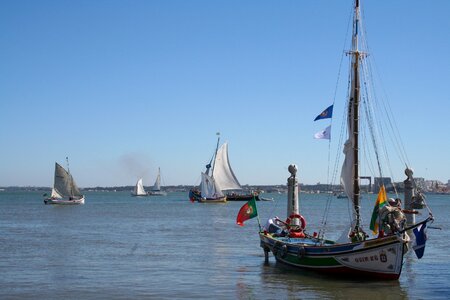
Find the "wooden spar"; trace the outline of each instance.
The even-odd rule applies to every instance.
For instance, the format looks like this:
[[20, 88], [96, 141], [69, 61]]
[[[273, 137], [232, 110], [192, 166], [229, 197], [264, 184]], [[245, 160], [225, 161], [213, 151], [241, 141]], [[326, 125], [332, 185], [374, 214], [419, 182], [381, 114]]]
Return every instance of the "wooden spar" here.
[[356, 222], [355, 227], [356, 231], [359, 231], [361, 219], [360, 216], [360, 196], [359, 173], [359, 112], [360, 90], [359, 69], [359, 65], [360, 53], [358, 49], [358, 36], [359, 14], [359, 1], [357, 0], [355, 2], [355, 19], [354, 30], [353, 49], [352, 54], [354, 58], [353, 69], [354, 73], [353, 96], [352, 106], [353, 114], [353, 120], [352, 127], [354, 160], [353, 171], [353, 203], [355, 211], [356, 217]]
[[220, 134], [218, 131], [217, 135], [218, 135], [217, 139], [216, 152], [215, 151], [214, 156], [213, 169], [211, 175], [212, 177], [214, 173], [214, 167], [216, 164], [217, 150], [219, 150], [219, 148]]

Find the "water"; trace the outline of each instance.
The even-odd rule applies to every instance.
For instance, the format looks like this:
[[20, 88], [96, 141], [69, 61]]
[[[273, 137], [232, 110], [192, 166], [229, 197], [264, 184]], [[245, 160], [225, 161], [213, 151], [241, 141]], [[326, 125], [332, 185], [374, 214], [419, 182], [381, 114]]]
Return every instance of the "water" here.
[[[263, 252], [259, 245], [257, 219], [248, 220], [243, 228], [235, 225], [236, 214], [244, 202], [231, 202], [224, 204], [209, 204], [189, 203], [186, 193], [173, 193], [165, 197], [134, 198], [127, 193], [90, 192], [86, 196], [86, 204], [79, 206], [45, 206], [41, 194], [34, 192], [0, 192], [0, 299], [94, 299], [137, 299], [141, 298], [160, 299], [330, 299], [446, 299], [450, 293], [450, 235], [449, 230], [450, 196], [428, 195], [428, 202], [432, 208], [436, 219], [435, 225], [444, 230], [430, 230], [424, 258], [418, 261], [412, 252], [408, 255], [399, 281], [363, 281], [332, 278], [308, 272], [299, 273], [276, 263], [271, 255], [269, 264], [265, 266]], [[301, 195], [301, 209], [308, 222], [307, 228], [311, 232], [318, 229], [327, 195]], [[328, 222], [339, 225], [329, 226], [327, 237], [336, 238], [344, 227], [348, 212], [346, 199], [335, 199]], [[257, 202], [262, 222], [272, 215], [286, 216], [286, 195], [264, 195], [276, 199], [272, 202]], [[363, 214], [368, 220], [374, 199], [363, 199]]]

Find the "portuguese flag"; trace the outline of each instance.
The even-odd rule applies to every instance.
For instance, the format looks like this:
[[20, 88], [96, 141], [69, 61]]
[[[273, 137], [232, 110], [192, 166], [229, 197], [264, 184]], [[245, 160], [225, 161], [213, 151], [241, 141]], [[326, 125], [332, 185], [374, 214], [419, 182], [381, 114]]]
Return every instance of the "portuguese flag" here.
[[237, 225], [244, 226], [244, 221], [248, 220], [257, 216], [257, 214], [256, 201], [254, 197], [252, 200], [250, 200], [245, 204], [241, 207], [237, 216], [236, 221]]

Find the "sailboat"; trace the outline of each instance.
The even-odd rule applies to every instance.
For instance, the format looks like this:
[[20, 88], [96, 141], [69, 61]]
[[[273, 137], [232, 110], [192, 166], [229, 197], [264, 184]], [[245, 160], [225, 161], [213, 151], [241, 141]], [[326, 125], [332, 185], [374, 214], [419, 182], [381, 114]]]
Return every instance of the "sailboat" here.
[[161, 190], [161, 181], [160, 168], [158, 168], [158, 174], [154, 184], [150, 191], [148, 193], [149, 196], [166, 196], [167, 194], [167, 193]]
[[[368, 122], [381, 119], [370, 117], [369, 94], [366, 89], [367, 69], [366, 63], [367, 53], [360, 48], [361, 34], [365, 32], [362, 28], [360, 8], [360, 0], [354, 0], [352, 49], [348, 54], [351, 58], [349, 77], [349, 87], [346, 118], [348, 133], [348, 137], [343, 147], [344, 159], [340, 179], [349, 201], [352, 212], [345, 229], [340, 238], [333, 240], [325, 238], [327, 215], [325, 213], [321, 229], [311, 234], [306, 225], [306, 219], [302, 214], [299, 206], [297, 166], [291, 164], [288, 169], [291, 175], [288, 179], [288, 200], [287, 219], [271, 218], [259, 231], [260, 245], [264, 251], [266, 263], [269, 261], [269, 252], [273, 253], [276, 261], [290, 266], [301, 271], [306, 269], [324, 273], [328, 275], [347, 276], [358, 279], [363, 277], [396, 280], [400, 277], [405, 255], [412, 247], [418, 258], [422, 257], [426, 239], [424, 235], [427, 223], [434, 220], [430, 208], [426, 205], [424, 196], [415, 183], [412, 169], [406, 164], [404, 187], [404, 209], [398, 204], [401, 200], [388, 199], [382, 184], [372, 214], [371, 226], [372, 232], [364, 230], [361, 214], [360, 184], [359, 170], [361, 166], [360, 149], [366, 152], [369, 147], [378, 149], [374, 142], [378, 142], [379, 138], [372, 126], [374, 122], [368, 126], [360, 126], [359, 122], [363, 119]], [[415, 219], [418, 209], [428, 208], [428, 215], [417, 223]], [[376, 158], [375, 169], [381, 178], [381, 155], [379, 150], [374, 156]], [[421, 205], [413, 206], [417, 199], [421, 199]], [[364, 115], [360, 114], [360, 103], [364, 108]], [[342, 225], [343, 220], [329, 220]], [[360, 136], [369, 132], [370, 138]], [[328, 202], [326, 211], [330, 212]]]
[[143, 183], [143, 179], [141, 178], [139, 178], [134, 189], [131, 193], [132, 196], [147, 196], [147, 193], [144, 188]]
[[[66, 171], [62, 166], [55, 162], [55, 168], [54, 183], [50, 197], [44, 199], [44, 203], [47, 204], [72, 205], [83, 204], [85, 203], [85, 197], [81, 193], [74, 180], [70, 172], [68, 167]], [[66, 158], [67, 164], [68, 166], [68, 158]]]
[[[217, 133], [218, 136], [216, 148], [215, 152], [209, 163], [206, 166], [206, 171], [201, 173], [201, 182], [199, 188], [194, 188], [189, 191], [189, 199], [193, 202], [197, 201], [204, 203], [220, 203], [228, 201], [226, 197], [222, 192], [222, 188], [219, 184], [219, 182], [223, 182], [227, 179], [220, 177], [230, 175], [234, 178], [228, 178], [232, 182], [229, 184], [237, 184], [233, 182], [235, 178], [231, 166], [229, 170], [216, 170], [216, 164], [218, 155], [223, 155], [219, 152], [220, 134], [221, 133]], [[228, 167], [221, 162], [220, 162], [217, 165], [218, 169], [224, 168]], [[211, 177], [209, 174], [211, 167], [212, 171]], [[222, 150], [223, 144], [221, 148]]]
[[[228, 143], [226, 142], [219, 147], [220, 141], [220, 135], [218, 139], [215, 153], [210, 161], [206, 166], [206, 171], [202, 175], [202, 182], [199, 189], [194, 188], [190, 191], [189, 196], [191, 201], [195, 201], [204, 202], [202, 195], [203, 182], [210, 186], [206, 188], [203, 194], [208, 191], [212, 191], [214, 185], [214, 193], [219, 195], [218, 190], [223, 197], [225, 191], [233, 191], [225, 194], [227, 201], [247, 201], [254, 198], [259, 201], [259, 192], [252, 192], [248, 194], [242, 194], [235, 192], [242, 189], [240, 184], [231, 167], [228, 154]], [[212, 167], [212, 176], [209, 176], [209, 171]]]

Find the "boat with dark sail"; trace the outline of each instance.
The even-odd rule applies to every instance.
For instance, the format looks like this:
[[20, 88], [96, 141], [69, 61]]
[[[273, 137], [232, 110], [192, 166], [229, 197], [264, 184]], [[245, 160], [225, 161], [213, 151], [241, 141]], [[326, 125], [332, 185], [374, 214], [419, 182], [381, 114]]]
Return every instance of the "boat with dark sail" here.
[[46, 197], [44, 200], [44, 204], [69, 205], [76, 205], [85, 203], [85, 197], [80, 191], [75, 182], [70, 172], [69, 167], [68, 158], [66, 158], [67, 164], [67, 171], [60, 165], [55, 162], [55, 166], [54, 183], [51, 193], [50, 197]]
[[[299, 270], [312, 270], [331, 275], [348, 276], [354, 278], [371, 277], [396, 280], [400, 277], [405, 255], [412, 247], [418, 258], [422, 257], [425, 244], [425, 232], [427, 224], [433, 221], [433, 216], [424, 196], [415, 183], [412, 169], [404, 161], [406, 178], [404, 182], [404, 208], [400, 206], [401, 199], [388, 199], [383, 185], [379, 186], [380, 190], [372, 214], [370, 225], [371, 232], [365, 230], [361, 215], [360, 174], [361, 162], [366, 162], [367, 157], [362, 158], [370, 149], [374, 150], [374, 176], [384, 177], [382, 166], [392, 160], [384, 158], [390, 152], [378, 144], [383, 142], [375, 126], [381, 126], [380, 122], [381, 118], [375, 118], [372, 104], [368, 78], [367, 53], [362, 45], [367, 45], [361, 36], [365, 32], [362, 27], [360, 0], [354, 0], [352, 35], [352, 49], [348, 53], [350, 60], [348, 99], [346, 106], [347, 140], [343, 143], [344, 160], [341, 171], [340, 180], [351, 207], [352, 213], [348, 221], [335, 219], [331, 221], [347, 224], [340, 238], [333, 240], [326, 238], [329, 208], [330, 202], [327, 202], [321, 228], [313, 233], [307, 228], [306, 219], [301, 213], [298, 196], [298, 184], [297, 167], [291, 164], [288, 169], [291, 175], [288, 179], [288, 202], [287, 219], [270, 218], [259, 232], [260, 244], [264, 251], [266, 261], [269, 262], [269, 253], [273, 254], [277, 262], [291, 266]], [[415, 217], [421, 209], [426, 217], [416, 223]], [[334, 196], [330, 195], [328, 201], [333, 201]], [[381, 149], [385, 150], [382, 156]], [[390, 117], [384, 114], [384, 118]], [[360, 122], [366, 122], [363, 126]]]

